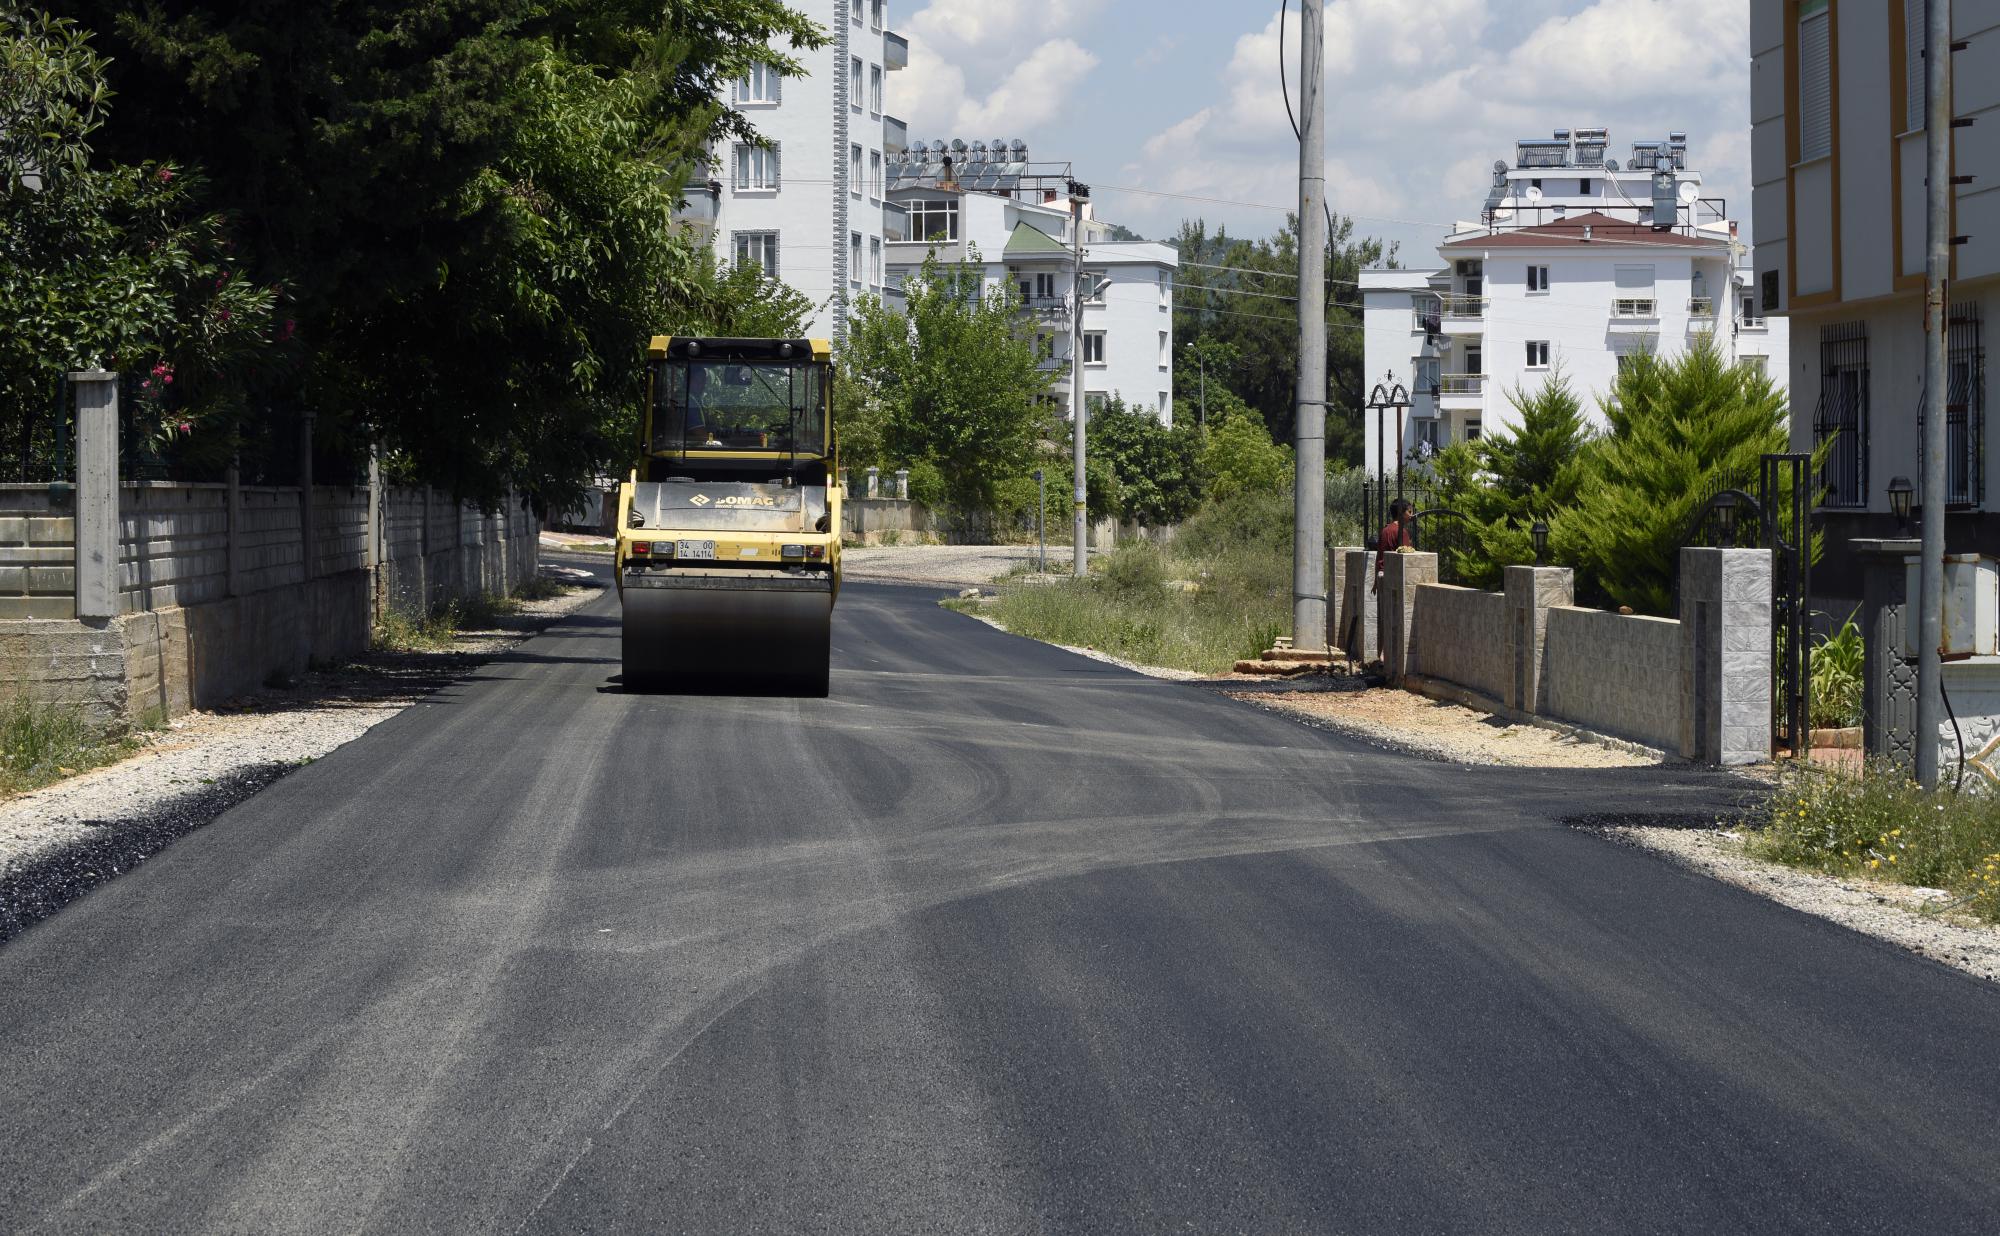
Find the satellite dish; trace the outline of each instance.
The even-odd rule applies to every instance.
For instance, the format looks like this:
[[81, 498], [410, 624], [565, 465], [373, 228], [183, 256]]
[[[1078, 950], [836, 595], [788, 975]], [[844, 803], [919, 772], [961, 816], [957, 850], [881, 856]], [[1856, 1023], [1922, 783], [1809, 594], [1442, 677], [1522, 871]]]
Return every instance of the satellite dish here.
[[1526, 190], [1524, 195], [1529, 202], [1538, 202], [1542, 200], [1544, 195], [1540, 188], [1531, 185]]
[[1503, 207], [1497, 207], [1491, 213], [1491, 217], [1496, 221], [1504, 221], [1512, 218], [1515, 212], [1511, 208]]
[[1613, 173], [1619, 172], [1619, 165], [1616, 159], [1606, 159], [1604, 166], [1606, 171]]
[[1678, 199], [1682, 205], [1691, 205], [1695, 203], [1698, 197], [1699, 189], [1693, 182], [1683, 182], [1678, 188]]

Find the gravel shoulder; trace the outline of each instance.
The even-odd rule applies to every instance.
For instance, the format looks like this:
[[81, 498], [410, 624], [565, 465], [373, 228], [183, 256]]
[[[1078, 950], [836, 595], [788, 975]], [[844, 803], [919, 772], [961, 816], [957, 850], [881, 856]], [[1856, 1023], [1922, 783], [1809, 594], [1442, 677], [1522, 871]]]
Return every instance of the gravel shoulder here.
[[544, 562], [543, 574], [575, 586], [565, 596], [530, 602], [489, 629], [460, 631], [450, 649], [433, 652], [368, 652], [343, 665], [313, 670], [289, 685], [234, 699], [216, 710], [191, 712], [140, 738], [141, 749], [122, 761], [0, 802], [0, 941], [159, 850], [291, 770], [316, 760], [594, 599], [606, 585], [578, 566]]
[[[843, 578], [857, 581], [913, 584], [960, 588], [987, 584], [1010, 572], [1024, 569], [1037, 561], [1037, 547], [1030, 545], [961, 546], [955, 545], [912, 545], [904, 546], [857, 546], [842, 549], [841, 566]], [[1057, 556], [1052, 546], [1049, 559], [1054, 562]]]
[[1747, 852], [1745, 836], [1735, 831], [1639, 826], [1583, 826], [1610, 840], [1652, 851], [1695, 871], [1994, 982], [2000, 982], [2000, 929], [1954, 915], [1946, 906], [1950, 898], [1940, 890], [1925, 890], [1902, 884], [1837, 877], [1768, 862]]

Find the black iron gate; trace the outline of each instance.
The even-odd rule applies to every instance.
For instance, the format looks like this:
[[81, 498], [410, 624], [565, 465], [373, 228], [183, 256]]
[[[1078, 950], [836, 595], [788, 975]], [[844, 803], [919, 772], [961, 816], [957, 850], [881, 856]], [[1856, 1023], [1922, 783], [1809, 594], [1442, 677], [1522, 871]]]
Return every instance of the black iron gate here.
[[1418, 551], [1438, 555], [1438, 582], [1462, 586], [1465, 582], [1464, 558], [1473, 545], [1470, 526], [1461, 512], [1443, 508], [1415, 511], [1410, 524], [1412, 548]]
[[1814, 635], [1810, 606], [1811, 564], [1815, 548], [1813, 456], [1807, 453], [1763, 454], [1756, 476], [1719, 485], [1700, 505], [1683, 543], [1696, 546], [1769, 550], [1771, 557], [1771, 732], [1774, 745], [1796, 753], [1805, 749], [1810, 739], [1810, 655]]

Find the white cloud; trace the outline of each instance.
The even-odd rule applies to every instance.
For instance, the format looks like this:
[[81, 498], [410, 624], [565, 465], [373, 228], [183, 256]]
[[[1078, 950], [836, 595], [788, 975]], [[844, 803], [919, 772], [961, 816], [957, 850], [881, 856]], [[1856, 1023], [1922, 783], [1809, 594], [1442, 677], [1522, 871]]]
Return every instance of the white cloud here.
[[1103, 9], [1106, 0], [935, 0], [900, 24], [911, 45], [909, 67], [891, 76], [889, 109], [909, 123], [913, 138], [1019, 136], [1060, 116], [1084, 76], [1099, 65], [1099, 58], [1069, 38], [1047, 38], [1050, 31], [1073, 28]]
[[[1703, 173], [1709, 195], [1727, 195], [1739, 218], [1748, 214], [1748, 24], [1738, 0], [1572, 0], [1564, 12], [1528, 26], [1494, 0], [1340, 0], [1327, 11], [1326, 102], [1329, 194], [1336, 209], [1359, 215], [1444, 222], [1476, 215], [1493, 160], [1511, 156], [1515, 139], [1560, 127], [1609, 126], [1615, 149], [1680, 128], [1690, 135], [1690, 162]], [[1147, 161], [1123, 173], [1145, 188], [1281, 205], [1295, 200], [1296, 145], [1279, 88], [1279, 22], [1275, 16], [1240, 38], [1214, 83], [1216, 98], [1156, 130], [1144, 146]], [[1115, 202], [1119, 213], [1149, 235], [1163, 232], [1201, 206], [1126, 197]], [[1425, 261], [1438, 230], [1390, 226], [1364, 218], [1358, 229], [1401, 238], [1407, 260]], [[1299, 27], [1295, 11], [1286, 21], [1284, 62], [1296, 110]]]

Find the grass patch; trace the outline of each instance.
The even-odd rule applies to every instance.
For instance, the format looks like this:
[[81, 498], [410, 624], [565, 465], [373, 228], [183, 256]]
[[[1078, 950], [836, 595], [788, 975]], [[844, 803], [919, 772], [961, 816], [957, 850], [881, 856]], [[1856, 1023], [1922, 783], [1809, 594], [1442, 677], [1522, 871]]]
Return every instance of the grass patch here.
[[14, 794], [46, 785], [79, 772], [113, 763], [136, 750], [137, 744], [129, 739], [109, 737], [86, 720], [77, 706], [42, 703], [18, 696], [0, 703], [0, 794]]
[[[1015, 633], [1055, 643], [1090, 647], [1136, 662], [1208, 673], [1225, 672], [1239, 658], [1256, 656], [1287, 629], [1290, 618], [1290, 496], [1246, 495], [1205, 508], [1181, 527], [1170, 548], [1143, 543], [1128, 544], [1094, 561], [1089, 577], [1032, 584], [997, 580], [998, 600], [982, 610]], [[970, 610], [974, 603], [953, 603], [953, 607]]]
[[448, 602], [421, 615], [398, 607], [388, 608], [377, 621], [372, 632], [371, 645], [375, 650], [394, 652], [433, 652], [449, 649], [459, 630], [460, 611], [457, 602]]
[[1787, 769], [1775, 790], [1747, 821], [1758, 830], [1750, 843], [1752, 852], [1768, 859], [1832, 874], [1862, 876], [1951, 891], [1956, 903], [1987, 922], [2000, 922], [2000, 794], [1926, 792], [1897, 766], [1876, 763], [1859, 779], [1807, 767]]

